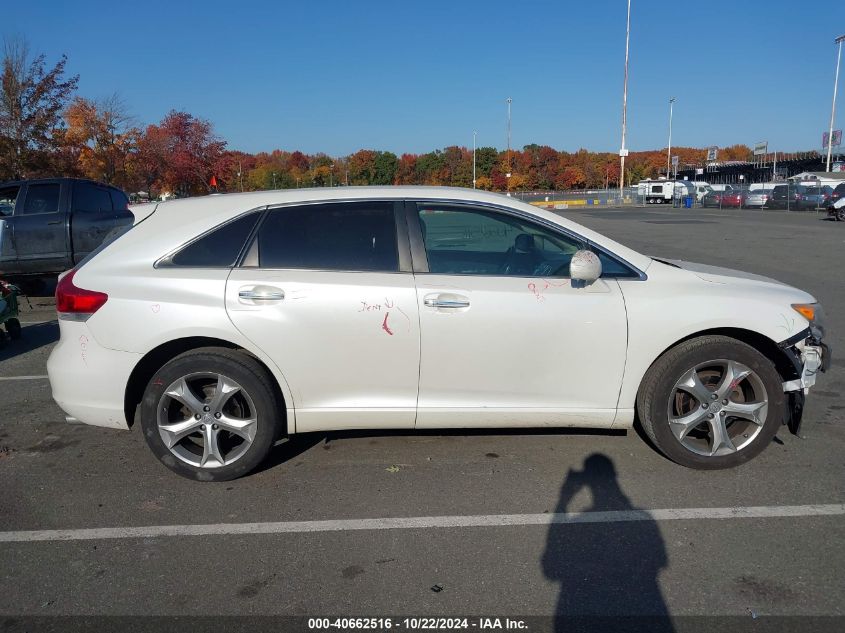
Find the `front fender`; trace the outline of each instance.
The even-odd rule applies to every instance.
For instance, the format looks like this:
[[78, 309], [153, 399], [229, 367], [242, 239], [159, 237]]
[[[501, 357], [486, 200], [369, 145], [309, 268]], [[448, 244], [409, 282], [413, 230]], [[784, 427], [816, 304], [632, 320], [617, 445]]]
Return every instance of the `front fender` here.
[[687, 271], [666, 266], [652, 266], [647, 281], [620, 281], [625, 299], [629, 329], [628, 352], [618, 405], [621, 410], [634, 408], [639, 387], [649, 368], [664, 352], [685, 339], [714, 330], [728, 330], [745, 331], [762, 338], [774, 347], [807, 329], [810, 323], [791, 308], [791, 303], [813, 300], [809, 295], [786, 285], [745, 280], [735, 283], [711, 283]]

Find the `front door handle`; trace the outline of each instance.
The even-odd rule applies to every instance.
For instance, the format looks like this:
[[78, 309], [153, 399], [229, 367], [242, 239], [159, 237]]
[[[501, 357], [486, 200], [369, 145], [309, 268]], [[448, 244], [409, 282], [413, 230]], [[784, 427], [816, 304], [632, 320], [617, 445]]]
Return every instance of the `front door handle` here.
[[423, 304], [428, 307], [453, 309], [466, 308], [470, 306], [470, 302], [468, 298], [458, 295], [429, 295], [424, 298]]

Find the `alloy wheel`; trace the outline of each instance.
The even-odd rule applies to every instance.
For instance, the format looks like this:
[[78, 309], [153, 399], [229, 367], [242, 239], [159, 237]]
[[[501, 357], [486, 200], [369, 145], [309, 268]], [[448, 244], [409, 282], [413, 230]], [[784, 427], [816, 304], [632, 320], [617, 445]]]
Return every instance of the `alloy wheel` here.
[[193, 373], [177, 379], [167, 387], [158, 404], [157, 425], [160, 436], [165, 445], [175, 457], [193, 466], [212, 469], [230, 465], [245, 454], [253, 443], [258, 427], [256, 408], [252, 398], [238, 383], [225, 375], [214, 373]]
[[762, 380], [752, 369], [736, 361], [724, 359], [716, 359], [696, 365], [684, 373], [671, 390], [668, 403], [668, 418], [671, 431], [680, 444], [693, 453], [709, 457], [733, 454], [753, 442], [762, 430], [768, 411], [768, 395]]

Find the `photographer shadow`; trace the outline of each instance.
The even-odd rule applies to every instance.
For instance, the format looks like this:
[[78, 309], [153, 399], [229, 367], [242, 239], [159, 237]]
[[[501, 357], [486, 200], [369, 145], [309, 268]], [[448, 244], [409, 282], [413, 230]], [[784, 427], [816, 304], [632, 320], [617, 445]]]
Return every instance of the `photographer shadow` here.
[[[542, 558], [542, 569], [546, 577], [561, 584], [555, 613], [557, 630], [637, 630], [666, 633], [674, 630], [659, 585], [658, 576], [668, 563], [665, 546], [657, 523], [644, 512], [635, 508], [619, 487], [613, 462], [604, 455], [596, 453], [585, 459], [583, 471], [569, 470], [561, 489], [556, 515], [565, 514], [574, 497], [583, 489], [588, 489], [593, 501], [587, 512], [624, 512], [612, 518], [627, 518], [636, 520], [581, 522], [565, 517], [556, 517], [549, 529], [545, 551]], [[600, 515], [593, 514], [591, 519], [601, 519]]]

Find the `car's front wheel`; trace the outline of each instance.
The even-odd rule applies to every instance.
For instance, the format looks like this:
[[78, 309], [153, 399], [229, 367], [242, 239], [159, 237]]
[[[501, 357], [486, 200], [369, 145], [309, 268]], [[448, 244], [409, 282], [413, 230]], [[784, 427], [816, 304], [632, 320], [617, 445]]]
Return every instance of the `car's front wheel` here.
[[251, 357], [243, 353], [223, 348], [203, 348], [184, 353], [163, 366], [148, 383], [141, 406], [141, 423], [146, 442], [161, 462], [180, 475], [203, 481], [227, 481], [249, 473], [265, 459], [283, 427], [283, 409], [265, 369]]
[[738, 340], [723, 336], [704, 336], [681, 343], [664, 354], [650, 368], [642, 384], [638, 398], [638, 411], [643, 430], [661, 452], [679, 464], [696, 469], [717, 469], [737, 466], [756, 456], [771, 442], [783, 420], [784, 396], [781, 377], [770, 360], [754, 348]]

